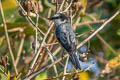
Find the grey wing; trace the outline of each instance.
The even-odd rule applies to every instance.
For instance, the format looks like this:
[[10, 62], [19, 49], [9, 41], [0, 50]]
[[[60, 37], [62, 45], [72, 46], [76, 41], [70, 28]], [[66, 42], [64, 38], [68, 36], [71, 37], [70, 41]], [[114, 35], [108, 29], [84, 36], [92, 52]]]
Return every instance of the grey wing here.
[[77, 48], [76, 41], [76, 37], [74, 32], [70, 33], [69, 32], [69, 36], [71, 44], [73, 51], [74, 49], [76, 53], [76, 46]]
[[80, 62], [79, 64], [79, 59], [76, 53], [77, 52], [76, 48], [76, 44], [75, 33], [73, 31], [72, 26], [66, 25], [68, 26], [62, 25], [57, 27], [55, 32], [56, 36], [56, 37], [59, 42], [66, 50], [69, 54], [70, 55], [70, 59], [72, 63], [76, 69], [81, 69]]
[[[76, 52], [76, 44], [75, 33], [73, 31], [72, 26], [69, 25], [68, 27], [64, 28], [64, 30], [61, 30], [58, 34], [59, 36], [56, 36], [58, 40], [65, 49], [69, 52], [73, 51], [71, 52]], [[57, 31], [55, 32], [57, 33]], [[56, 35], [57, 35], [57, 34], [56, 34]]]

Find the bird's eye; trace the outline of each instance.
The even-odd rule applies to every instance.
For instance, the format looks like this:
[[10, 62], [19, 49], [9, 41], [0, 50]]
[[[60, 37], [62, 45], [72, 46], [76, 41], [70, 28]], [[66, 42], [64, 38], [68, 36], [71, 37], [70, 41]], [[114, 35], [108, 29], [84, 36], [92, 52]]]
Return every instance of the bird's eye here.
[[55, 16], [57, 17], [54, 17], [54, 19], [59, 19], [59, 16]]
[[59, 16], [59, 18], [62, 18], [62, 16]]

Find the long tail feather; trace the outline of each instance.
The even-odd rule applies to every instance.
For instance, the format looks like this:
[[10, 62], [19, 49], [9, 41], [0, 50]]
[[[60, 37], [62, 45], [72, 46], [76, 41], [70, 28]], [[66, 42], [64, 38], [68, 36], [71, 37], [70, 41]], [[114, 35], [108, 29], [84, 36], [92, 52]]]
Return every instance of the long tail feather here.
[[77, 56], [77, 52], [75, 53], [70, 53], [70, 59], [72, 63], [76, 69], [81, 69], [80, 62], [79, 63], [79, 58]]

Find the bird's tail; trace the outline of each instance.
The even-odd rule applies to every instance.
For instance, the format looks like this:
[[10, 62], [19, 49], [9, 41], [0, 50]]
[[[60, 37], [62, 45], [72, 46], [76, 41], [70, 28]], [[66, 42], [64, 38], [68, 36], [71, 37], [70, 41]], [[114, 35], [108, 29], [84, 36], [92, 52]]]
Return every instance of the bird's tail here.
[[79, 60], [77, 53], [78, 52], [72, 53], [74, 52], [70, 52], [70, 59], [72, 63], [76, 69], [81, 69], [80, 63]]

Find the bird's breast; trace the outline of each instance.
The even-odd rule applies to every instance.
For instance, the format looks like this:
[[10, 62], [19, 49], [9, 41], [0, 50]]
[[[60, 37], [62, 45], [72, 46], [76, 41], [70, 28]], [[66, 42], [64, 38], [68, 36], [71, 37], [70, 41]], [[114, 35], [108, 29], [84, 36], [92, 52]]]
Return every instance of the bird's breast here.
[[64, 25], [57, 25], [55, 31], [55, 35], [60, 35], [62, 33], [60, 32], [65, 32], [65, 27], [62, 26]]

